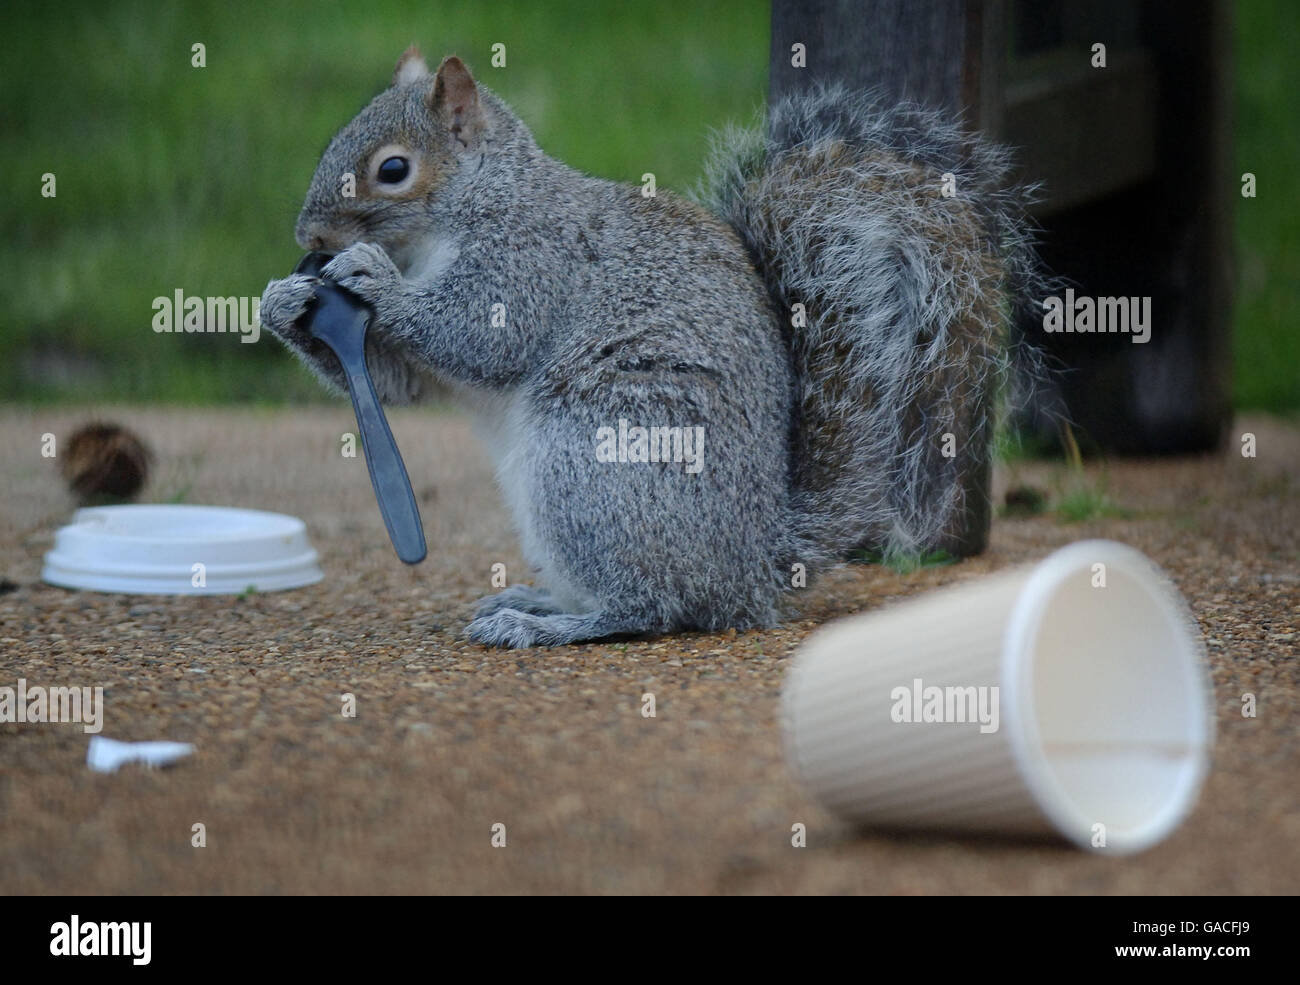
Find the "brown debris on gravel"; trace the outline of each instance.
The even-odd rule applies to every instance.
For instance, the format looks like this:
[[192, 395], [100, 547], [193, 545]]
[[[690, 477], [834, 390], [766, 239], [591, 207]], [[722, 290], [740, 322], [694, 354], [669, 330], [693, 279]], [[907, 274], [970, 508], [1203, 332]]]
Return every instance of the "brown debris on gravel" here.
[[[997, 519], [985, 556], [905, 574], [861, 565], [838, 570], [816, 586], [782, 628], [517, 651], [487, 650], [460, 637], [475, 599], [491, 592], [492, 564], [505, 563], [510, 583], [529, 580], [486, 462], [462, 417], [435, 411], [395, 411], [390, 417], [423, 511], [430, 558], [411, 570], [393, 556], [360, 458], [340, 457], [340, 435], [356, 428], [345, 405], [299, 410], [109, 409], [154, 448], [157, 466], [140, 500], [232, 505], [300, 515], [322, 557], [326, 580], [305, 590], [234, 597], [133, 597], [69, 591], [40, 583], [41, 557], [74, 507], [52, 460], [40, 458], [41, 434], [67, 435], [96, 410], [2, 410], [0, 575], [16, 586], [0, 595], [0, 684], [104, 686], [104, 736], [195, 742], [197, 754], [171, 769], [96, 775], [84, 766], [88, 736], [75, 724], [0, 724], [0, 893], [1292, 893], [1300, 891], [1300, 670], [1300, 427], [1261, 416], [1240, 421], [1222, 455], [1159, 461], [1115, 461], [1087, 469], [1117, 509], [1077, 524], [1051, 513]], [[1218, 707], [1218, 744], [1207, 788], [1193, 817], [1165, 843], [1138, 857], [1112, 861], [1053, 844], [854, 832], [821, 810], [793, 781], [783, 762], [776, 704], [790, 653], [821, 622], [1040, 556], [1060, 545], [1094, 535], [1131, 542], [1167, 569], [1189, 600], [1207, 640]], [[1042, 462], [1000, 468], [997, 487], [1055, 488], [1066, 466]], [[1242, 458], [1236, 434], [1256, 433], [1257, 458]], [[808, 848], [791, 847], [791, 825], [807, 824]], [[1242, 693], [1257, 695], [1258, 717], [1242, 718]], [[342, 694], [356, 695], [357, 718], [341, 717]], [[641, 717], [644, 693], [655, 694], [656, 718]], [[195, 823], [206, 826], [207, 847], [190, 846]], [[505, 824], [507, 847], [492, 847], [492, 826]]]

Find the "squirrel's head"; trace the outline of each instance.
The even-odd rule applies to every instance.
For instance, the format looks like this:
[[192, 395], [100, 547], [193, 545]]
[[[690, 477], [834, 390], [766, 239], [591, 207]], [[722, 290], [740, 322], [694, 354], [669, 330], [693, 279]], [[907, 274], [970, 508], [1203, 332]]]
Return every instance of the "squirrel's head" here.
[[436, 73], [432, 73], [414, 45], [398, 59], [390, 88], [381, 93], [332, 139], [317, 168], [294, 232], [302, 249], [338, 252], [358, 242], [377, 242], [396, 260], [427, 231], [429, 205], [471, 157], [479, 153], [489, 123], [475, 82], [465, 64], [454, 55], [443, 60]]

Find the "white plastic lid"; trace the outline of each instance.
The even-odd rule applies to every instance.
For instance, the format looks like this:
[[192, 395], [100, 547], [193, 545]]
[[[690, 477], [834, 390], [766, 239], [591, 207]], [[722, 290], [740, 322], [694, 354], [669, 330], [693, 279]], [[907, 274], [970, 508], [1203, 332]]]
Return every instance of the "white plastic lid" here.
[[189, 505], [127, 505], [78, 509], [71, 524], [57, 530], [53, 549], [46, 554], [42, 578], [53, 585], [98, 591], [149, 594], [238, 594], [247, 590], [270, 591], [306, 586], [323, 579], [317, 554], [308, 540], [302, 520], [284, 514], [233, 508]]

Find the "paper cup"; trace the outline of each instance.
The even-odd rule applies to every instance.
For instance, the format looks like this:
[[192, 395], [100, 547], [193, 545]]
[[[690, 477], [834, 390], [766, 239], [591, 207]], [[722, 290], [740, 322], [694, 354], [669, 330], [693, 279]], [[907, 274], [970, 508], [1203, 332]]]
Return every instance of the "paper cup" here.
[[1206, 773], [1213, 737], [1211, 690], [1199, 635], [1187, 606], [1161, 570], [1136, 550], [1112, 541], [1077, 542], [1030, 566], [938, 591], [828, 626], [813, 636], [797, 655], [785, 683], [782, 705], [787, 756], [796, 774], [831, 811], [859, 825], [1027, 835], [1060, 835], [1082, 848], [1116, 854], [1140, 851], [1165, 838], [1191, 811]]

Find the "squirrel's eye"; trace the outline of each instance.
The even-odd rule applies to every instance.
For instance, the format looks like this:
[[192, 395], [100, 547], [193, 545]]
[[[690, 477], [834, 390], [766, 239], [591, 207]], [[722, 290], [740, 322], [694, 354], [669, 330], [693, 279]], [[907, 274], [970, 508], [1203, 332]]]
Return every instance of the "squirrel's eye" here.
[[401, 183], [409, 174], [409, 162], [404, 158], [395, 156], [385, 159], [378, 168], [377, 175], [379, 182], [392, 184]]

